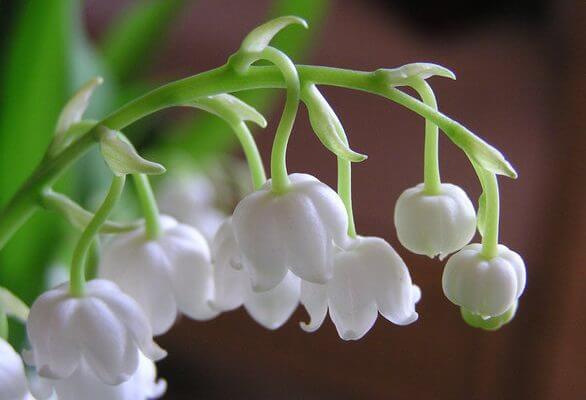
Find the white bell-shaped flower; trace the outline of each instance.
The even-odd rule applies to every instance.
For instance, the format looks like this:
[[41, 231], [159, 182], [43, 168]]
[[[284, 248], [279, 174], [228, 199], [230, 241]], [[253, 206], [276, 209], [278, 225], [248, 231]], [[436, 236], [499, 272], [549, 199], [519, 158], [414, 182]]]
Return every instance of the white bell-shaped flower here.
[[335, 246], [343, 246], [347, 240], [347, 232], [348, 222], [346, 210], [343, 203], [335, 191], [311, 175], [303, 174], [290, 174], [291, 185], [285, 193], [279, 194], [272, 193], [270, 180], [259, 190], [247, 196], [237, 205], [233, 217], [234, 234], [242, 255], [242, 264], [249, 274], [255, 291], [266, 291], [275, 287], [283, 280], [289, 269], [300, 278], [315, 283], [325, 283], [333, 276], [333, 256]]
[[491, 259], [487, 259], [481, 255], [482, 245], [478, 244], [470, 244], [449, 258], [443, 273], [442, 282], [444, 293], [449, 300], [475, 314], [485, 317], [495, 317], [507, 312], [521, 295], [524, 289], [526, 281], [525, 265], [521, 256], [502, 245], [498, 245], [498, 254]]
[[476, 231], [476, 216], [474, 206], [464, 191], [457, 186], [442, 182], [439, 194], [429, 195], [425, 193], [424, 185], [420, 184], [403, 192], [397, 201], [394, 214], [394, 220], [398, 238], [402, 245], [413, 253], [434, 257], [438, 255], [442, 258], [451, 253], [459, 250], [471, 241]]
[[52, 379], [62, 379], [70, 377], [83, 365], [87, 365], [90, 371], [103, 383], [114, 385], [127, 381], [136, 371], [139, 363], [139, 350], [150, 359], [155, 361], [164, 358], [166, 354], [153, 340], [151, 327], [146, 316], [139, 305], [130, 297], [122, 292], [115, 283], [104, 280], [94, 280], [87, 283], [84, 297], [72, 297], [67, 284], [62, 285], [41, 295], [32, 306], [27, 324], [27, 331], [31, 350], [25, 353], [25, 360], [27, 364], [36, 366], [40, 376]]
[[83, 363], [70, 377], [59, 380], [53, 380], [39, 377], [34, 380], [31, 385], [33, 393], [38, 400], [44, 400], [54, 398], [58, 400], [143, 400], [158, 399], [166, 392], [166, 381], [157, 379], [157, 370], [154, 362], [140, 354], [138, 369], [129, 380], [118, 385], [111, 385], [105, 384], [97, 379], [88, 366]]
[[215, 296], [211, 306], [219, 311], [227, 311], [235, 309], [243, 305], [252, 318], [267, 329], [276, 329], [280, 327], [288, 320], [299, 304], [301, 280], [289, 271], [281, 282], [274, 288], [264, 292], [257, 293], [252, 290], [250, 278], [246, 270], [242, 268], [240, 253], [233, 233], [232, 219], [228, 218], [221, 226], [212, 245], [212, 257], [214, 261]]
[[308, 332], [313, 332], [321, 326], [328, 312], [341, 338], [345, 340], [356, 340], [362, 338], [373, 326], [379, 313], [388, 320], [397, 325], [406, 325], [414, 322], [419, 318], [414, 305], [420, 300], [421, 294], [419, 288], [413, 284], [407, 267], [395, 250], [383, 239], [375, 237], [357, 237], [347, 249], [338, 251], [335, 256], [333, 278], [325, 285], [302, 281], [301, 301], [312, 319], [309, 324], [301, 323], [301, 327]]
[[158, 191], [157, 199], [161, 212], [174, 217], [178, 220], [195, 228], [211, 243], [216, 233], [226, 216], [222, 211], [215, 207], [216, 191], [213, 185], [204, 175], [198, 174], [187, 177], [179, 177], [168, 179]]
[[28, 390], [24, 367], [22, 360], [9, 343], [0, 338], [0, 400], [26, 400], [30, 398]]
[[179, 311], [196, 320], [208, 320], [219, 314], [210, 308], [208, 303], [212, 299], [214, 286], [210, 250], [206, 240], [198, 231], [189, 226], [177, 223], [172, 217], [161, 216], [161, 235], [155, 240], [148, 239], [144, 228], [115, 237], [103, 253], [100, 265], [100, 276], [114, 282], [126, 293], [136, 300], [141, 306], [149, 319], [155, 335], [163, 334], [171, 328]]

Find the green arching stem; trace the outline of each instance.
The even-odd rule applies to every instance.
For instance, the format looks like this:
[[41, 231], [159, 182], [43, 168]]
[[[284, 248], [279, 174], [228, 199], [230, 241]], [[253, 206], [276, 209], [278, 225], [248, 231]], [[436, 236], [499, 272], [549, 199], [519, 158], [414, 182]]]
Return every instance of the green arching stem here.
[[155, 240], [160, 236], [162, 228], [161, 228], [159, 211], [155, 197], [148, 177], [143, 174], [132, 174], [137, 194], [145, 220], [145, 225], [146, 235], [149, 240]]
[[[436, 195], [441, 193], [441, 180], [440, 175], [438, 153], [439, 127], [426, 118], [425, 123], [424, 167], [424, 190], [427, 195]], [[411, 86], [418, 92], [424, 103], [435, 110], [438, 110], [437, 102], [433, 91], [430, 85], [425, 80], [421, 80]]]
[[3, 305], [0, 302], [0, 339], [3, 339], [7, 341], [9, 337], [9, 327], [7, 314], [4, 309]]
[[[286, 87], [283, 75], [277, 68], [269, 66], [252, 66], [243, 74], [226, 65], [221, 67], [170, 83], [156, 89], [130, 102], [103, 119], [97, 126], [103, 125], [115, 130], [121, 130], [141, 118], [168, 107], [184, 105], [190, 101], [205, 96], [255, 89]], [[372, 72], [356, 71], [327, 67], [299, 65], [297, 69], [301, 82], [310, 82], [321, 85], [335, 86], [377, 94], [401, 105], [438, 125], [452, 141], [464, 150], [469, 146], [478, 145], [478, 138], [466, 128], [443, 114], [411, 96], [385, 84]], [[97, 128], [94, 128], [73, 143], [54, 158], [41, 163], [34, 172], [0, 212], [0, 250], [13, 235], [40, 207], [42, 193], [49, 188], [64, 172], [68, 167], [97, 142]], [[510, 176], [515, 177], [515, 171], [504, 159], [485, 149], [485, 157], [491, 157], [491, 161]]]
[[487, 259], [491, 259], [498, 255], [499, 219], [500, 207], [498, 182], [496, 174], [483, 170], [484, 177], [480, 180], [486, 197], [485, 222], [484, 234], [482, 238], [482, 246], [481, 255]]
[[100, 240], [98, 235], [96, 235], [93, 240], [88, 251], [86, 262], [85, 272], [86, 280], [92, 280], [98, 278], [98, 271], [100, 259], [100, 248], [101, 250]]
[[[351, 181], [352, 183], [351, 171], [352, 167], [351, 162], [338, 157], [337, 159], [338, 177], [338, 193], [344, 204], [348, 215], [348, 235], [354, 239], [357, 235], [353, 213], [352, 198], [352, 194]], [[340, 135], [343, 139], [347, 142], [345, 135]]]
[[286, 164], [286, 151], [289, 139], [291, 134], [298, 109], [300, 100], [300, 79], [295, 65], [286, 54], [275, 48], [267, 47], [260, 54], [258, 58], [266, 60], [274, 64], [282, 72], [286, 87], [286, 101], [283, 112], [276, 131], [271, 154], [271, 167], [272, 191], [275, 193], [281, 193], [285, 192], [290, 184]]
[[256, 191], [263, 186], [267, 179], [262, 159], [255, 141], [248, 127], [245, 122], [241, 121], [240, 123], [232, 125], [232, 127], [241, 145], [247, 161], [252, 178], [253, 186]]
[[96, 234], [98, 234], [100, 227], [106, 220], [108, 216], [116, 204], [122, 193], [126, 179], [125, 175], [120, 176], [114, 176], [109, 190], [102, 204], [95, 214], [94, 217], [83, 232], [74, 250], [71, 268], [70, 285], [70, 292], [72, 296], [80, 297], [84, 295], [86, 282], [85, 270], [87, 254]]

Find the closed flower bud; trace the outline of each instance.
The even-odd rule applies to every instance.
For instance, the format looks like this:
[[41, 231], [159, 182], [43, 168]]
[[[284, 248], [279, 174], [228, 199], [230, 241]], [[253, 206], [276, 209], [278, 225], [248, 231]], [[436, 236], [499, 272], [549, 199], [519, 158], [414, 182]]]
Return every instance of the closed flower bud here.
[[166, 382], [162, 380], [157, 381], [157, 370], [155, 364], [150, 360], [140, 354], [138, 369], [129, 380], [118, 385], [107, 385], [96, 379], [87, 366], [83, 365], [72, 375], [68, 378], [60, 380], [54, 380], [43, 378], [37, 378], [31, 386], [35, 397], [39, 400], [51, 399], [54, 394], [56, 399], [61, 400], [145, 400], [158, 399], [166, 392]]
[[398, 325], [407, 325], [419, 319], [414, 305], [419, 301], [421, 295], [418, 287], [412, 284], [409, 272], [403, 261], [390, 245], [382, 239], [374, 237], [357, 237], [346, 250], [341, 250], [336, 254], [334, 262], [334, 276], [327, 284], [322, 285], [306, 282], [302, 283], [301, 301], [312, 319], [309, 324], [302, 323], [300, 327], [309, 332], [317, 330], [323, 322], [328, 311], [341, 338], [345, 340], [356, 340], [362, 338], [373, 326], [379, 313], [388, 320]]
[[248, 271], [255, 291], [267, 291], [278, 285], [286, 275], [289, 269], [300, 278], [313, 283], [325, 283], [333, 276], [333, 257], [335, 245], [342, 246], [347, 240], [348, 219], [344, 205], [335, 191], [312, 176], [305, 174], [291, 174], [290, 178], [291, 184], [286, 193], [276, 194], [271, 191], [271, 181], [267, 182], [261, 189], [247, 196], [237, 205], [233, 218], [233, 222], [235, 237], [242, 255], [243, 266]]
[[243, 305], [252, 318], [267, 329], [276, 329], [283, 325], [290, 317], [299, 304], [301, 280], [290, 272], [286, 276], [276, 287], [265, 292], [257, 293], [252, 290], [250, 278], [246, 270], [242, 269], [240, 254], [233, 232], [232, 218], [225, 221], [218, 231], [212, 247], [212, 254], [214, 263], [215, 296], [211, 306], [219, 311], [227, 311], [235, 309]]
[[491, 259], [484, 258], [481, 253], [482, 248], [481, 244], [471, 244], [452, 256], [448, 261], [443, 272], [442, 284], [444, 293], [449, 300], [471, 312], [485, 318], [498, 316], [508, 311], [521, 295], [524, 289], [526, 280], [526, 274], [524, 262], [520, 256], [503, 245], [498, 245], [498, 254]]
[[153, 342], [151, 327], [146, 316], [138, 304], [111, 282], [103, 280], [94, 280], [87, 283], [86, 292], [83, 297], [71, 297], [68, 285], [62, 285], [41, 295], [32, 306], [27, 325], [27, 331], [31, 350], [25, 353], [25, 362], [36, 367], [40, 376], [52, 379], [62, 379], [70, 377], [83, 365], [87, 365], [89, 371], [101, 382], [112, 385], [117, 385], [129, 379], [136, 372], [139, 362], [139, 350], [151, 360], [160, 360], [167, 354]]
[[105, 250], [100, 263], [100, 276], [114, 282], [126, 293], [138, 302], [148, 317], [155, 335], [163, 334], [171, 328], [179, 311], [197, 320], [207, 320], [217, 316], [217, 312], [213, 311], [208, 304], [213, 295], [213, 281], [210, 251], [207, 242], [197, 230], [186, 225], [180, 224], [170, 217], [161, 216], [162, 233], [155, 241], [148, 239], [144, 227], [130, 233], [117, 236]]
[[474, 207], [465, 192], [457, 186], [451, 184], [443, 183], [439, 194], [429, 195], [425, 193], [424, 185], [420, 184], [403, 192], [398, 199], [395, 207], [394, 218], [398, 238], [402, 245], [413, 253], [434, 257], [438, 255], [442, 258], [451, 253], [459, 250], [470, 242], [476, 231], [476, 219]]
[[28, 391], [26, 378], [23, 363], [20, 357], [11, 346], [9, 343], [0, 338], [0, 400], [26, 400], [30, 399]]

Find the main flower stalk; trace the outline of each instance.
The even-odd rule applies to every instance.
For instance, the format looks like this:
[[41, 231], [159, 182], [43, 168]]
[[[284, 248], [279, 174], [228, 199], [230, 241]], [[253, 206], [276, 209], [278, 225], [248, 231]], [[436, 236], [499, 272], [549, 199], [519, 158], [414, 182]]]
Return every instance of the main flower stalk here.
[[[97, 127], [102, 125], [114, 130], [120, 130], [138, 120], [155, 112], [166, 108], [183, 104], [200, 97], [224, 93], [255, 89], [272, 88], [283, 88], [287, 85], [279, 68], [268, 66], [252, 66], [244, 73], [239, 73], [226, 65], [215, 69], [164, 85], [125, 105], [100, 121], [96, 126], [53, 158], [45, 159], [0, 213], [0, 250], [13, 235], [40, 207], [43, 191], [48, 189], [65, 171], [74, 162], [97, 142]], [[372, 72], [357, 71], [327, 67], [301, 65], [296, 67], [301, 82], [313, 82], [317, 84], [335, 86], [377, 94], [401, 105], [438, 125], [457, 145], [464, 149], [472, 144], [478, 145], [479, 141], [488, 147], [484, 153], [491, 154], [492, 149], [466, 128], [438, 111], [409, 95], [385, 84]], [[494, 157], [494, 165], [500, 172], [512, 177], [516, 177], [515, 170], [502, 158]], [[470, 142], [471, 137], [476, 140]]]

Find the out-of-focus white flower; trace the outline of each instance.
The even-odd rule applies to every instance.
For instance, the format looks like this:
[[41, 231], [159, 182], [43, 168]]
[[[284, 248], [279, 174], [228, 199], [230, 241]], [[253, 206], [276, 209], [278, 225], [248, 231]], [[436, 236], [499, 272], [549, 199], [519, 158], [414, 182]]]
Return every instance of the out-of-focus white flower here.
[[195, 228], [211, 243], [219, 227], [226, 217], [224, 213], [215, 207], [216, 192], [212, 183], [204, 176], [200, 174], [187, 177], [176, 177], [167, 180], [157, 192], [158, 203], [161, 210], [165, 214], [173, 216], [178, 220]]
[[402, 245], [413, 253], [434, 257], [438, 255], [442, 258], [451, 253], [459, 250], [470, 242], [476, 231], [476, 217], [474, 207], [465, 192], [457, 186], [451, 184], [443, 183], [439, 194], [429, 195], [425, 193], [423, 184], [418, 185], [403, 192], [397, 201], [394, 214], [394, 220], [398, 238]]
[[487, 259], [481, 255], [482, 245], [478, 244], [472, 244], [465, 247], [449, 259], [443, 272], [442, 283], [444, 293], [449, 300], [471, 312], [486, 318], [498, 316], [508, 311], [522, 294], [526, 283], [526, 277], [525, 264], [520, 256], [503, 245], [498, 245], [498, 254], [491, 259]]
[[114, 283], [104, 280], [94, 280], [87, 283], [86, 291], [83, 297], [70, 296], [68, 284], [62, 285], [41, 295], [32, 306], [27, 325], [27, 331], [31, 350], [24, 353], [27, 364], [35, 366], [42, 377], [53, 379], [62, 379], [70, 377], [83, 365], [87, 365], [90, 371], [103, 383], [117, 385], [127, 380], [136, 372], [139, 362], [139, 350], [152, 360], [160, 360], [167, 354], [153, 342], [151, 327], [146, 316], [138, 304], [130, 297], [122, 292]]
[[290, 174], [291, 185], [285, 193], [279, 194], [272, 193], [270, 180], [259, 190], [247, 196], [237, 205], [233, 217], [233, 222], [235, 237], [242, 255], [243, 266], [249, 274], [255, 291], [266, 291], [275, 287], [283, 280], [289, 269], [300, 278], [315, 283], [325, 283], [333, 276], [333, 257], [335, 245], [343, 246], [348, 238], [347, 234], [348, 222], [346, 210], [343, 203], [335, 191], [311, 175], [303, 174]]
[[398, 325], [407, 325], [419, 319], [414, 305], [420, 300], [421, 294], [419, 288], [413, 284], [408, 270], [402, 259], [388, 243], [382, 239], [374, 237], [356, 237], [347, 249], [338, 251], [334, 257], [334, 276], [325, 286], [302, 281], [301, 301], [309, 313], [311, 320], [309, 324], [301, 323], [301, 327], [306, 331], [313, 332], [321, 326], [328, 311], [341, 338], [345, 340], [356, 340], [362, 338], [373, 326], [379, 313], [388, 320]]
[[155, 240], [148, 239], [144, 228], [125, 234], [117, 236], [104, 251], [100, 265], [100, 276], [116, 283], [126, 293], [136, 300], [142, 307], [149, 319], [155, 335], [163, 334], [171, 328], [179, 311], [196, 320], [208, 320], [219, 314], [208, 306], [212, 298], [214, 288], [210, 249], [204, 237], [192, 227], [182, 224], [167, 216], [161, 216], [162, 234]]
[[23, 362], [20, 357], [11, 346], [11, 345], [4, 340], [0, 338], [0, 400], [29, 400], [29, 395]]
[[60, 400], [147, 400], [160, 398], [166, 392], [166, 381], [157, 379], [157, 370], [155, 364], [140, 353], [138, 369], [129, 380], [119, 385], [111, 385], [105, 384], [97, 379], [83, 361], [81, 365], [70, 377], [60, 380], [54, 380], [38, 377], [31, 384], [33, 393], [38, 400], [52, 399]]
[[290, 317], [299, 304], [300, 294], [300, 279], [290, 272], [285, 277], [276, 287], [265, 292], [257, 293], [252, 290], [250, 278], [246, 270], [242, 269], [240, 254], [234, 235], [231, 217], [221, 225], [212, 246], [212, 257], [214, 261], [215, 296], [211, 306], [220, 311], [227, 311], [235, 309], [243, 305], [249, 314], [260, 324], [268, 329], [276, 329], [283, 325]]

